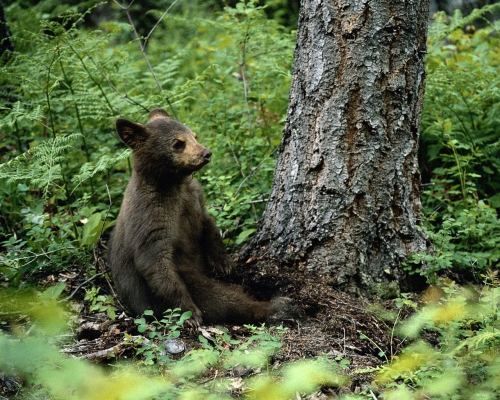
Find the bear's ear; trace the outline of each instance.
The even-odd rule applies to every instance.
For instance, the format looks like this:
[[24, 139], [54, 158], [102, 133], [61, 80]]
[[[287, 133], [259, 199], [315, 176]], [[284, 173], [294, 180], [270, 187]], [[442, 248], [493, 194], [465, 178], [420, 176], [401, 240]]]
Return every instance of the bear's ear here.
[[116, 130], [119, 136], [124, 143], [132, 149], [135, 149], [139, 144], [147, 139], [148, 135], [144, 126], [138, 123], [135, 123], [126, 119], [120, 118], [116, 120]]
[[171, 118], [167, 112], [163, 109], [159, 108], [155, 108], [149, 113], [148, 122], [158, 118], [166, 118], [171, 119]]

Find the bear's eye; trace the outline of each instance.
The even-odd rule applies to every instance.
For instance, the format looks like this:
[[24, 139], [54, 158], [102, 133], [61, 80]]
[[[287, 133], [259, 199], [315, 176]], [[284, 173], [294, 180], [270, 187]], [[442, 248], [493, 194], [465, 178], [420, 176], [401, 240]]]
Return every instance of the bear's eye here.
[[184, 149], [186, 144], [184, 141], [176, 139], [173, 144], [173, 147], [174, 149], [179, 151]]

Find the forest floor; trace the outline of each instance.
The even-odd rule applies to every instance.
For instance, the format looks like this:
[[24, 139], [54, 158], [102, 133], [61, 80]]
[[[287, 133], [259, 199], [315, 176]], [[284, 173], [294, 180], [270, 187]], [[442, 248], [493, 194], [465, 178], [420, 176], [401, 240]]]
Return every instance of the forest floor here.
[[[403, 343], [394, 334], [394, 321], [406, 318], [410, 311], [396, 308], [393, 301], [384, 301], [353, 296], [339, 291], [320, 276], [297, 271], [280, 268], [279, 272], [268, 266], [264, 270], [255, 263], [249, 263], [229, 277], [229, 281], [243, 285], [246, 290], [257, 298], [265, 299], [270, 293], [290, 297], [299, 310], [299, 316], [285, 320], [283, 324], [288, 328], [282, 338], [283, 347], [271, 360], [272, 366], [277, 367], [287, 362], [324, 356], [334, 360], [350, 360], [345, 372], [351, 379], [350, 392], [362, 392], [373, 378], [373, 374], [349, 374], [354, 370], [377, 367], [402, 349]], [[99, 275], [90, 281], [87, 268], [74, 269], [42, 277], [41, 286], [50, 286], [62, 281], [66, 283], [65, 296], [72, 296], [67, 305], [77, 316], [70, 321], [75, 334], [72, 340], [63, 347], [62, 351], [68, 355], [98, 363], [109, 364], [121, 359], [134, 357], [135, 351], [130, 345], [125, 343], [125, 333], [134, 336], [139, 335], [133, 316], [128, 315], [117, 299], [115, 306], [117, 310], [115, 320], [110, 319], [105, 312], [91, 311], [91, 302], [84, 299], [86, 291], [94, 286], [99, 288], [99, 295], [116, 295], [106, 273], [107, 268], [102, 251], [95, 251], [95, 268], [92, 272]], [[185, 348], [183, 354], [192, 349], [202, 347], [198, 337], [199, 333], [183, 329], [179, 338]], [[223, 324], [233, 339], [244, 341], [253, 334], [246, 327]], [[9, 396], [9, 391], [0, 378], [0, 395]], [[319, 396], [312, 399], [327, 398], [328, 392]], [[203, 330], [210, 332], [214, 328], [204, 326]]]

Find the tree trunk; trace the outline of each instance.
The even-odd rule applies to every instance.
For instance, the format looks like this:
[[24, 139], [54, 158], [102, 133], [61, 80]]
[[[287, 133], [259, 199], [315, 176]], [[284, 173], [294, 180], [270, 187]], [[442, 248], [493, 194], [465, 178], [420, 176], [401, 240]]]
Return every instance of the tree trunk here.
[[0, 64], [4, 65], [9, 58], [10, 58], [10, 54], [14, 49], [9, 28], [7, 22], [5, 15], [2, 1], [0, 0]]
[[426, 250], [426, 237], [421, 230], [420, 177], [417, 162], [420, 118], [425, 84], [424, 62], [425, 58], [429, 1], [395, 0], [302, 0], [300, 13], [289, 106], [270, 196], [259, 230], [244, 253], [245, 259], [289, 265], [304, 271], [316, 271], [331, 277], [333, 283], [344, 290], [375, 294], [386, 297], [397, 294], [403, 277], [402, 264], [410, 253]]

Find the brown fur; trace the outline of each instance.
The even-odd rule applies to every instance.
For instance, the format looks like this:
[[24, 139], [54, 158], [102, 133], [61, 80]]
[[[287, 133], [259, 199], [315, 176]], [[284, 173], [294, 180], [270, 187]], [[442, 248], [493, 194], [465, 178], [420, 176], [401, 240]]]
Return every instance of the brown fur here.
[[140, 314], [147, 309], [152, 309], [158, 317], [168, 308], [179, 308], [192, 311], [192, 325], [196, 326], [203, 322], [217, 322], [252, 323], [264, 320], [284, 306], [287, 300], [281, 299], [271, 302], [259, 302], [246, 295], [240, 287], [221, 283], [211, 277], [218, 273], [228, 273], [231, 269], [231, 264], [226, 254], [217, 227], [205, 210], [203, 191], [199, 183], [192, 177], [192, 173], [210, 161], [211, 152], [196, 141], [196, 135], [182, 124], [171, 119], [163, 109], [153, 109], [145, 126], [123, 119], [116, 120], [116, 128], [120, 137], [132, 150], [134, 164], [131, 179], [128, 185], [114, 231], [110, 240], [108, 253], [111, 271], [119, 295], [134, 314]]

